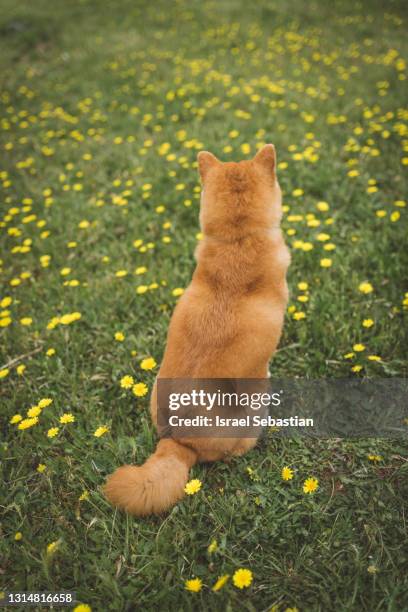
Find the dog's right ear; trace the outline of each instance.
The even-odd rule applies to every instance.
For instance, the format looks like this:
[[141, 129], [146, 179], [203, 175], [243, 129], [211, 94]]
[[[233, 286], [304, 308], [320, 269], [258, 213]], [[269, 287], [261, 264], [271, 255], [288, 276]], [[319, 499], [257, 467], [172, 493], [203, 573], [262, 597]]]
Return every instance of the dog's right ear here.
[[202, 183], [204, 183], [206, 177], [210, 169], [222, 163], [211, 153], [206, 151], [200, 151], [197, 157], [199, 173], [201, 178]]

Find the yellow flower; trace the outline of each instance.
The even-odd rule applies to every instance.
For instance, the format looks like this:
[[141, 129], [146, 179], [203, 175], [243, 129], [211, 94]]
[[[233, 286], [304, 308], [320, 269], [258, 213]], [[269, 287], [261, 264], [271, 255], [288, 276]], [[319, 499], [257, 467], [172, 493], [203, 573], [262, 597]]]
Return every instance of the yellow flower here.
[[92, 611], [91, 607], [87, 604], [79, 604], [74, 608], [73, 612], [92, 612]]
[[42, 409], [47, 407], [52, 404], [53, 400], [50, 398], [44, 398], [40, 400], [38, 404], [38, 407]]
[[121, 332], [116, 332], [114, 336], [115, 340], [119, 342], [123, 342], [125, 338], [125, 335]]
[[299, 197], [303, 195], [304, 191], [302, 189], [298, 188], [292, 191], [292, 195], [295, 197]]
[[357, 352], [361, 352], [365, 350], [365, 345], [360, 343], [358, 343], [353, 345], [353, 350]]
[[9, 373], [9, 369], [8, 368], [4, 368], [0, 370], [0, 379], [7, 377]]
[[109, 431], [109, 428], [105, 426], [101, 426], [97, 428], [93, 435], [96, 437], [100, 437], [102, 436]]
[[211, 554], [215, 552], [217, 550], [218, 546], [216, 539], [213, 539], [209, 545], [207, 549], [208, 553]]
[[320, 261], [320, 266], [324, 268], [327, 268], [332, 266], [332, 259], [328, 258], [322, 258]]
[[20, 532], [16, 532], [15, 536], [14, 537], [15, 541], [21, 541], [23, 537], [22, 533]]
[[47, 545], [47, 547], [46, 551], [48, 555], [54, 554], [58, 548], [61, 542], [61, 540], [56, 540], [58, 541], [51, 542], [51, 543]]
[[79, 497], [79, 501], [85, 501], [89, 499], [89, 493], [88, 491], [84, 491]]
[[59, 419], [61, 424], [65, 424], [74, 422], [75, 420], [75, 416], [71, 413], [64, 413]]
[[292, 479], [294, 475], [294, 473], [292, 469], [288, 467], [284, 467], [281, 472], [281, 476], [283, 480], [287, 481]]
[[357, 364], [357, 365], [354, 366], [350, 369], [354, 372], [357, 373], [361, 371], [362, 370], [362, 366]]
[[142, 361], [140, 364], [141, 369], [146, 370], [150, 370], [154, 368], [157, 364], [154, 358], [150, 357], [142, 360]]
[[39, 416], [41, 412], [41, 408], [37, 405], [30, 408], [27, 412], [27, 416], [31, 418]]
[[148, 392], [148, 386], [144, 383], [138, 383], [134, 385], [132, 389], [133, 393], [136, 397], [141, 397], [145, 396]]
[[370, 282], [365, 281], [361, 283], [360, 282], [359, 288], [358, 286], [359, 291], [365, 294], [368, 294], [372, 292], [373, 291], [373, 287]]
[[293, 313], [293, 319], [297, 321], [301, 320], [306, 318], [306, 314], [304, 312], [298, 311]]
[[237, 588], [241, 589], [249, 587], [252, 582], [253, 578], [252, 572], [248, 569], [241, 568], [236, 570], [234, 574], [232, 579], [234, 584]]
[[134, 381], [133, 377], [129, 375], [124, 375], [120, 381], [120, 386], [125, 389], [129, 389], [130, 388], [134, 385]]
[[303, 281], [297, 284], [298, 289], [301, 291], [306, 291], [308, 288], [308, 283]]
[[319, 211], [324, 212], [328, 211], [329, 210], [329, 206], [327, 202], [325, 202], [321, 201], [316, 204], [316, 207]]
[[369, 355], [368, 358], [368, 360], [377, 362], [381, 361], [381, 357], [377, 355]]
[[378, 462], [382, 461], [382, 456], [374, 454], [370, 454], [367, 456], [369, 460], [374, 462]]
[[15, 424], [19, 423], [22, 420], [22, 416], [20, 414], [16, 414], [12, 416], [10, 420], [10, 424]]
[[24, 430], [32, 427], [38, 423], [38, 417], [34, 417], [32, 418], [28, 418], [24, 419], [19, 423], [18, 428], [20, 430]]
[[182, 288], [176, 288], [172, 290], [172, 295], [176, 297], [180, 296], [184, 293], [184, 289]]
[[49, 357], [53, 356], [55, 353], [56, 352], [54, 348], [49, 348], [46, 352], [46, 356]]
[[200, 591], [202, 587], [202, 580], [199, 578], [195, 578], [193, 579], [187, 580], [185, 583], [185, 590], [192, 592], [196, 592], [195, 593]]
[[148, 289], [149, 288], [145, 285], [141, 285], [136, 288], [136, 293], [139, 294], [144, 294]]
[[51, 427], [47, 432], [47, 437], [52, 438], [53, 438], [58, 435], [59, 429], [59, 427]]
[[219, 577], [216, 582], [212, 588], [212, 591], [216, 592], [220, 590], [227, 582], [229, 578], [229, 576], [230, 575], [226, 574]]
[[362, 325], [364, 326], [362, 327], [368, 328], [372, 327], [374, 325], [374, 321], [372, 319], [368, 318], [369, 319], [364, 319]]
[[318, 489], [318, 481], [315, 477], [311, 477], [307, 479], [306, 479], [303, 485], [303, 492], [306, 494], [310, 494], [314, 492]]
[[46, 465], [41, 463], [37, 466], [37, 469], [36, 467], [37, 472], [42, 473], [46, 470]]
[[20, 319], [20, 324], [24, 326], [30, 326], [32, 323], [32, 318], [28, 317], [23, 317], [25, 318]]
[[18, 375], [22, 376], [26, 368], [26, 365], [22, 364], [20, 364], [16, 369]]
[[123, 277], [127, 275], [129, 273], [125, 270], [118, 270], [115, 274], [115, 276], [121, 278], [119, 277]]
[[196, 493], [200, 490], [202, 486], [202, 482], [198, 479], [191, 479], [185, 486], [184, 490], [187, 495], [192, 495]]

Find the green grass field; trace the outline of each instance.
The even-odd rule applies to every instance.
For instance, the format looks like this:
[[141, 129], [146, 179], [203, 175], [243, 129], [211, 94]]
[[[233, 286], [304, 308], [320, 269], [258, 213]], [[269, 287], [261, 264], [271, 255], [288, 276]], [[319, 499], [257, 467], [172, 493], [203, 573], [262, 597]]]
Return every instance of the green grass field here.
[[[1, 458], [2, 462], [0, 591], [76, 591], [78, 600], [94, 610], [400, 611], [408, 609], [407, 485], [408, 481], [407, 442], [375, 439], [348, 441], [263, 438], [250, 454], [231, 463], [194, 467], [191, 477], [202, 480], [201, 491], [184, 499], [165, 517], [138, 520], [112, 510], [100, 492], [106, 475], [122, 463], [141, 463], [153, 450], [157, 439], [149, 418], [148, 399], [120, 386], [125, 374], [151, 388], [157, 368], [142, 369], [149, 357], [160, 363], [171, 313], [194, 268], [193, 251], [200, 237], [198, 219], [200, 189], [196, 165], [196, 152], [206, 148], [224, 160], [249, 158], [265, 141], [276, 144], [285, 212], [282, 224], [293, 256], [288, 278], [291, 296], [283, 337], [271, 368], [275, 377], [407, 377], [408, 313], [407, 185], [408, 142], [406, 5], [403, 0], [308, 2], [221, 0], [163, 2], [76, 0], [55, 3], [2, 0], [0, 22], [0, 171], [1, 187], [0, 334]], [[252, 571], [252, 585], [239, 590], [232, 577], [240, 567]], [[302, 484], [309, 476], [318, 479], [318, 490], [305, 495]], [[200, 577], [203, 587], [195, 593], [185, 589], [185, 581]], [[218, 592], [212, 590], [218, 576], [231, 576]], [[284, 466], [294, 469], [294, 478], [284, 482], [281, 472]]]

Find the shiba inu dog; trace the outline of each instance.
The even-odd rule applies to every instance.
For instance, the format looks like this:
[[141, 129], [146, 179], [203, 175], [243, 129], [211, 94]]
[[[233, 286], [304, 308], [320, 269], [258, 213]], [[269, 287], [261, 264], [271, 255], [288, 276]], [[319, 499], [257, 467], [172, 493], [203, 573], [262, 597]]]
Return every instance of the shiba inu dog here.
[[[176, 306], [169, 327], [166, 348], [157, 378], [175, 379], [180, 378], [267, 378], [268, 364], [277, 347], [281, 335], [288, 296], [286, 277], [290, 256], [280, 229], [281, 209], [281, 193], [276, 174], [276, 158], [274, 145], [266, 144], [252, 160], [223, 163], [210, 153], [203, 151], [198, 154], [198, 166], [203, 188], [201, 197], [200, 220], [203, 237], [196, 250], [197, 265], [190, 284]], [[110, 503], [135, 515], [147, 515], [164, 512], [183, 497], [190, 469], [196, 462], [223, 460], [245, 453], [255, 445], [256, 438], [195, 438], [161, 439], [153, 455], [141, 466], [122, 466], [108, 478], [104, 491]], [[151, 400], [152, 421], [157, 425], [157, 389], [155, 384]]]

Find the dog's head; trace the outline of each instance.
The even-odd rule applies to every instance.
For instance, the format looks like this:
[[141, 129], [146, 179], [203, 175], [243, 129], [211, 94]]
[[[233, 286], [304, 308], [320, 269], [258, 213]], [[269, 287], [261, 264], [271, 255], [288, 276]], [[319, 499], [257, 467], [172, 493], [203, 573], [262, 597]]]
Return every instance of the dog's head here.
[[258, 229], [267, 229], [278, 226], [281, 216], [281, 193], [276, 174], [276, 158], [275, 147], [271, 144], [267, 144], [259, 150], [253, 159], [239, 162], [221, 162], [211, 153], [203, 151], [198, 154], [198, 166], [202, 184], [200, 219], [204, 233], [222, 238], [244, 235]]

